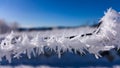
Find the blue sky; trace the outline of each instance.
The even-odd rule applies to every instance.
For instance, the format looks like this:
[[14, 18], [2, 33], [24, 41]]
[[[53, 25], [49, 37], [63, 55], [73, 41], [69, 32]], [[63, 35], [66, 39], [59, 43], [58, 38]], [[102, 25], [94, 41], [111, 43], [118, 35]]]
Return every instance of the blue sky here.
[[119, 11], [120, 11], [120, 0], [0, 0], [0, 19], [3, 19], [9, 22], [17, 21], [17, 22], [21, 24], [21, 26], [26, 27], [30, 27], [47, 26], [77, 26], [87, 24], [91, 24], [95, 21], [96, 21], [104, 15], [103, 13], [109, 8], [111, 7], [116, 10]]

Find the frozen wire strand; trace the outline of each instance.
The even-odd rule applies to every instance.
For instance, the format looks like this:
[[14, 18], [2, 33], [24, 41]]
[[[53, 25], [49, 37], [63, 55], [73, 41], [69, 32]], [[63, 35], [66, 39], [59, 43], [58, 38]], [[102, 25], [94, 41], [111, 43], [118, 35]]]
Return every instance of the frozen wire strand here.
[[[118, 24], [112, 20], [111, 19], [115, 17], [116, 19], [116, 16], [120, 16], [119, 14], [117, 15], [116, 11], [115, 11], [111, 9], [109, 9], [107, 13], [105, 15], [101, 20], [102, 20], [100, 24], [99, 25], [99, 26], [95, 32], [91, 33], [87, 33], [82, 35], [78, 35], [74, 36], [66, 37], [64, 35], [61, 37], [54, 36], [54, 35], [50, 37], [39, 37], [39, 34], [37, 34], [37, 36], [31, 38], [26, 34], [18, 35], [13, 32], [11, 32], [11, 34], [5, 37], [4, 41], [3, 39], [0, 45], [0, 53], [4, 53], [0, 55], [0, 59], [5, 56], [8, 61], [11, 62], [11, 59], [14, 57], [18, 57], [22, 54], [24, 53], [27, 54], [27, 55], [29, 59], [31, 58], [31, 54], [33, 54], [35, 56], [36, 54], [34, 50], [34, 48], [38, 48], [36, 52], [37, 52], [37, 54], [45, 53], [44, 52], [44, 47], [48, 47], [49, 48], [58, 54], [58, 57], [61, 57], [61, 51], [65, 52], [66, 51], [72, 51], [73, 48], [76, 51], [74, 52], [78, 51], [82, 53], [86, 53], [84, 51], [84, 49], [88, 51], [90, 53], [95, 54], [95, 57], [98, 58], [102, 56], [97, 52], [102, 51], [104, 51], [109, 50], [115, 47], [112, 44], [110, 47], [110, 45], [103, 42], [101, 42], [105, 44], [107, 45], [103, 45], [101, 43], [100, 41], [104, 41], [103, 39], [107, 38], [107, 39], [111, 40], [111, 37], [114, 33], [111, 32], [118, 32], [112, 28], [117, 28], [115, 24], [115, 26], [111, 26], [113, 25], [111, 24], [110, 23]], [[108, 22], [106, 22], [106, 18], [109, 22], [110, 19], [110, 22], [109, 24]], [[109, 36], [108, 34], [110, 33], [111, 35]], [[101, 44], [102, 45], [99, 45], [97, 44]], [[112, 14], [114, 15], [109, 15]], [[116, 34], [115, 35], [116, 37]], [[12, 43], [13, 42], [15, 43]]]

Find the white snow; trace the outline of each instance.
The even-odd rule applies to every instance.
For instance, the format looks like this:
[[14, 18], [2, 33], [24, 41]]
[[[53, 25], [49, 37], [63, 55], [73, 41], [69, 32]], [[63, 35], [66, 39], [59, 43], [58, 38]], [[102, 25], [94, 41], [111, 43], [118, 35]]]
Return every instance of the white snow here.
[[[20, 66], [0, 66], [0, 68], [62, 68], [60, 67], [53, 67], [44, 65], [33, 67], [35, 66], [22, 65], [18, 65]], [[76, 67], [79, 68], [109, 68], [111, 67], [100, 66], [92, 67], [94, 66], [91, 66], [87, 67]], [[111, 68], [120, 68], [120, 65], [115, 65]], [[68, 66], [67, 68], [69, 68]], [[72, 68], [71, 66], [70, 68]]]

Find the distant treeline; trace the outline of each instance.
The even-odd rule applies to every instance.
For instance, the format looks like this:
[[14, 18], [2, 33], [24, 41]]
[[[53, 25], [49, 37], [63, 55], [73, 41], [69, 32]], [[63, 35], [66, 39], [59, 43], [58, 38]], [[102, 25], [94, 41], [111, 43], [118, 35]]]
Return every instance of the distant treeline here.
[[[84, 26], [75, 26], [71, 27], [73, 26], [69, 27], [65, 26], [51, 27], [39, 27], [27, 28], [19, 28], [21, 27], [17, 28], [17, 31], [21, 32], [24, 31], [43, 31], [56, 29], [69, 29], [73, 28], [86, 27], [88, 25]], [[97, 24], [93, 24], [95, 25], [90, 25], [90, 27], [97, 27], [99, 25]]]
[[4, 34], [5, 33], [13, 31], [11, 30], [20, 32], [25, 31], [43, 31], [57, 29], [67, 29], [76, 28], [89, 26], [90, 27], [97, 27], [98, 24], [88, 25], [72, 26], [65, 26], [51, 27], [32, 27], [28, 28], [24, 27], [20, 27], [18, 23], [17, 22], [13, 22], [8, 24], [5, 20], [1, 20], [0, 18], [0, 34]]

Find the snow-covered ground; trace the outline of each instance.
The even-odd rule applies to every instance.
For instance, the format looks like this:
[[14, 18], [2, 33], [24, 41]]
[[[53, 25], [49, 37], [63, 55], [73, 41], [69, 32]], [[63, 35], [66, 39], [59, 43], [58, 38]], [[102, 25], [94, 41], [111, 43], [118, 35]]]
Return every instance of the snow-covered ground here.
[[[114, 10], [110, 8], [101, 19], [99, 22], [100, 22], [100, 25], [99, 26], [95, 28], [89, 27], [83, 27], [71, 29], [60, 29], [62, 30], [55, 29], [51, 31], [44, 31], [34, 32], [36, 31], [30, 32], [12, 32], [9, 34], [0, 35], [0, 54], [1, 68], [5, 67], [14, 66], [19, 68], [26, 67], [31, 68], [32, 66], [41, 67], [85, 67], [112, 67], [116, 68], [119, 67], [120, 63], [120, 58], [117, 54], [117, 51], [115, 51], [115, 48], [119, 49], [120, 47], [120, 33], [119, 35], [120, 29], [119, 31], [120, 25], [120, 13], [119, 13]], [[110, 51], [110, 54], [112, 55], [101, 57], [103, 56], [99, 53], [104, 51]]]
[[[46, 66], [44, 65], [35, 67], [31, 66], [23, 65], [19, 65], [21, 66], [0, 66], [0, 68], [61, 68], [59, 67], [54, 67]], [[76, 67], [79, 68], [109, 68], [111, 67], [94, 67], [90, 66], [92, 67]], [[111, 68], [119, 68], [120, 68], [120, 66], [118, 65], [116, 65]], [[68, 66], [67, 68], [69, 68]], [[70, 68], [72, 68], [71, 66]]]

